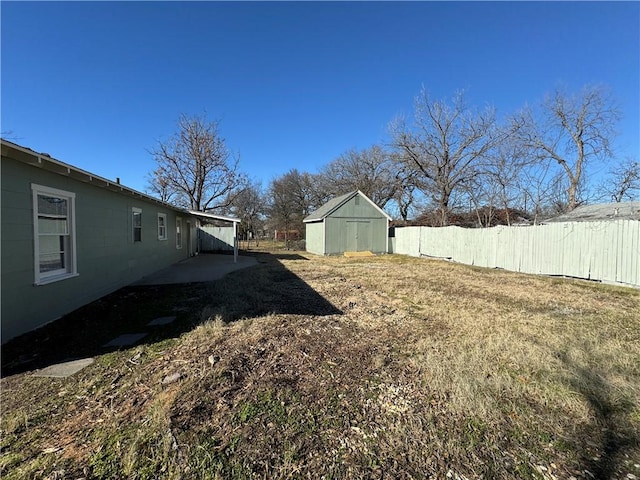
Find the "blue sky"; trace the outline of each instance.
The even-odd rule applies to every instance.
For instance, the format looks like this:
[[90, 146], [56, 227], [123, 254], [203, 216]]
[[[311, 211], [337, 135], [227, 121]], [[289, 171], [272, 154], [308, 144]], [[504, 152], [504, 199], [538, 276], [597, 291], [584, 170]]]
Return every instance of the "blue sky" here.
[[527, 103], [534, 104], [561, 83], [573, 92], [590, 82], [610, 85], [624, 116], [615, 145], [618, 155], [640, 158], [640, 2], [402, 2], [1, 2], [1, 91], [2, 134], [10, 140], [99, 175], [145, 191], [145, 177], [155, 166], [148, 149], [172, 134], [179, 114], [204, 114], [220, 121], [220, 130], [230, 149], [240, 154], [241, 169], [264, 184], [293, 168], [313, 172], [350, 148], [364, 148], [387, 139], [387, 125], [397, 114], [412, 115], [413, 99], [424, 85], [435, 98], [448, 98], [457, 90], [466, 88], [468, 101], [475, 106], [494, 105], [500, 115], [510, 114]]

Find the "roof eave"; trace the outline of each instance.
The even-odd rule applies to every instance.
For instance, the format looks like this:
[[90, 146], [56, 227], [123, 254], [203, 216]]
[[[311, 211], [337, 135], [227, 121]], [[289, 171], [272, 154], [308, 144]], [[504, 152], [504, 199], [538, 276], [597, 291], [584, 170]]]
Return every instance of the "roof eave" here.
[[[1, 139], [2, 151], [2, 155], [16, 160], [26, 164], [41, 168], [56, 174], [70, 178], [118, 193], [125, 194], [159, 204], [171, 209], [187, 213], [187, 210], [181, 208], [168, 203], [113, 181], [91, 173], [56, 159], [50, 156], [42, 154], [3, 139]], [[12, 155], [11, 150], [17, 153]]]
[[308, 217], [303, 220], [303, 223], [309, 223], [318, 221], [322, 221], [357, 195], [359, 194], [362, 196], [377, 210], [389, 221], [393, 219], [382, 209], [377, 205], [365, 194], [359, 190], [355, 190], [355, 191], [345, 194], [344, 195], [340, 202], [339, 202], [321, 216], [312, 218]]
[[368, 200], [371, 205], [387, 218], [388, 222], [392, 220], [392, 217], [389, 215], [366, 195], [362, 192], [359, 190], [355, 193], [358, 193], [362, 195], [366, 200]]
[[[323, 220], [334, 212], [352, 198], [360, 191], [357, 190], [343, 195], [343, 197], [340, 202], [335, 205], [329, 210], [318, 217], [308, 218], [303, 219], [303, 223], [308, 223], [314, 221], [319, 221]], [[318, 209], [318, 210], [323, 209], [324, 205]], [[335, 200], [333, 198], [330, 202]], [[340, 198], [339, 196], [335, 198]], [[315, 212], [311, 214], [312, 216]]]
[[206, 212], [201, 212], [193, 210], [187, 210], [187, 212], [194, 216], [203, 218], [210, 219], [225, 221], [235, 223], [240, 223], [242, 220], [234, 217], [228, 217], [220, 215], [217, 215]]

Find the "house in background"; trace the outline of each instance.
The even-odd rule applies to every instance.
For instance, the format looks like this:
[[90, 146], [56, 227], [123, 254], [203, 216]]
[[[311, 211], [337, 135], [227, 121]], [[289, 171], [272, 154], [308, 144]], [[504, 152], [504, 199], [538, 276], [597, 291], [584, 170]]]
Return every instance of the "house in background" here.
[[569, 212], [543, 221], [542, 223], [578, 222], [617, 220], [640, 220], [640, 201], [635, 202], [607, 203], [580, 206]]
[[216, 218], [232, 221], [234, 228], [239, 220], [198, 212], [190, 212], [160, 201], [154, 198], [8, 141], [1, 140], [1, 337], [2, 343], [54, 320], [82, 306], [143, 277], [197, 253], [199, 220]]
[[379, 207], [362, 192], [357, 190], [335, 198], [331, 200], [305, 218], [304, 222], [306, 226], [306, 250], [311, 253], [322, 255], [338, 255], [347, 252], [359, 252], [368, 251], [378, 254], [387, 252], [388, 232], [389, 222], [392, 218]]

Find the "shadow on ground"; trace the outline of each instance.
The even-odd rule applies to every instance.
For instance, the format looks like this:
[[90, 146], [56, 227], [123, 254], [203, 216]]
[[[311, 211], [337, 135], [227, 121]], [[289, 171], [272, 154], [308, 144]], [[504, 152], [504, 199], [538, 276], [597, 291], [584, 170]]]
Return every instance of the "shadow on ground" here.
[[277, 259], [280, 260], [308, 260], [307, 258], [298, 254], [292, 253], [273, 253], [272, 256]]
[[[258, 317], [269, 313], [320, 316], [343, 313], [282, 264], [278, 259], [307, 260], [300, 255], [288, 254], [250, 253], [258, 258], [258, 265], [234, 272], [215, 282], [151, 286], [128, 286], [87, 305], [46, 326], [13, 339], [1, 347], [1, 377], [31, 371], [69, 360], [98, 356], [118, 348], [103, 346], [121, 334], [147, 333], [136, 345], [154, 343], [179, 336], [214, 316], [220, 316], [227, 322], [242, 318]], [[170, 324], [155, 326], [146, 325], [153, 319], [175, 315], [175, 320]]]
[[617, 476], [622, 455], [626, 450], [640, 446], [640, 434], [632, 429], [622, 420], [634, 407], [632, 400], [620, 395], [612, 386], [604, 373], [595, 368], [581, 365], [574, 361], [564, 352], [558, 352], [557, 357], [572, 371], [573, 375], [567, 379], [567, 383], [586, 400], [594, 416], [594, 424], [585, 426], [591, 431], [585, 432], [587, 438], [591, 438], [591, 444], [598, 449], [594, 452], [589, 450], [588, 446], [584, 447], [580, 464], [590, 472], [590, 476], [597, 480], [609, 480]]
[[[640, 434], [625, 420], [635, 407], [633, 398], [623, 395], [612, 384], [605, 371], [598, 368], [596, 362], [583, 364], [572, 357], [567, 350], [559, 351], [554, 350], [539, 340], [531, 338], [531, 342], [548, 351], [549, 355], [557, 359], [568, 369], [568, 374], [561, 380], [573, 391], [584, 399], [592, 413], [592, 421], [570, 426], [571, 430], [566, 435], [566, 439], [576, 444], [571, 447], [582, 454], [577, 459], [582, 477], [598, 480], [611, 480], [619, 477], [625, 468], [623, 461], [628, 451], [632, 451], [640, 447]], [[587, 342], [581, 343], [579, 339], [577, 345], [587, 359], [590, 347]]]

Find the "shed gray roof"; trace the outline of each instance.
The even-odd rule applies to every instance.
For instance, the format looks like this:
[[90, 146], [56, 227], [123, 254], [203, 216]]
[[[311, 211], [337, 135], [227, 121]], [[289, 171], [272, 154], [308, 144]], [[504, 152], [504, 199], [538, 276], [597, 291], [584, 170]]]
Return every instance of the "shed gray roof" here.
[[544, 221], [543, 223], [568, 222], [600, 221], [624, 219], [629, 220], [640, 220], [640, 202], [625, 202], [623, 203], [609, 203], [589, 205], [579, 207], [568, 213]]
[[307, 223], [322, 220], [346, 203], [358, 194], [365, 199], [383, 215], [391, 221], [391, 217], [379, 207], [361, 191], [356, 190], [332, 199], [310, 214], [302, 222]]

